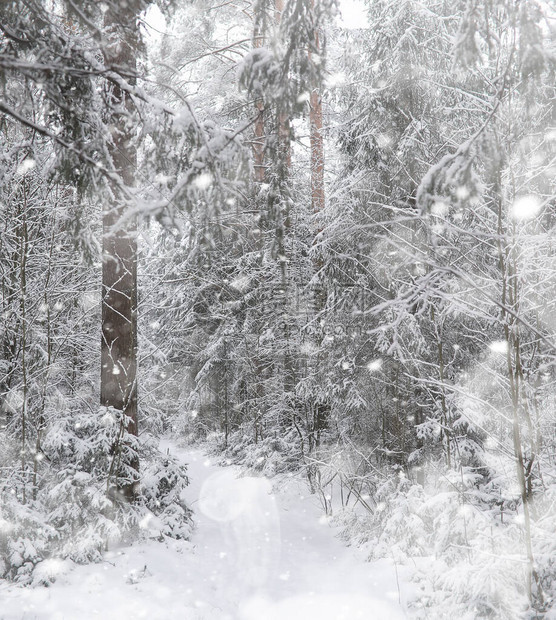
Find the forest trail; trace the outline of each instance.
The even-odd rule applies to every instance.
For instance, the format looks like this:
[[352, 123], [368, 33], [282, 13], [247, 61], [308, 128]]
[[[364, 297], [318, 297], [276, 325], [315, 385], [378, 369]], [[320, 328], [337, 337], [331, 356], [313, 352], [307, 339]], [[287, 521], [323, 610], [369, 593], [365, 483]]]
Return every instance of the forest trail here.
[[60, 561], [58, 579], [51, 587], [21, 588], [0, 584], [0, 619], [5, 620], [71, 620], [93, 618], [123, 620], [144, 618], [166, 620], [397, 620], [407, 617], [399, 602], [404, 600], [403, 580], [398, 584], [397, 568], [388, 560], [366, 564], [334, 536], [338, 533], [324, 517], [317, 498], [308, 494], [303, 481], [285, 479], [274, 492], [268, 479], [240, 476], [238, 468], [217, 466], [198, 449], [177, 447], [165, 441], [162, 445], [188, 464], [190, 484], [182, 495], [194, 512], [195, 530], [190, 541], [143, 542], [109, 551], [101, 564], [77, 566]]

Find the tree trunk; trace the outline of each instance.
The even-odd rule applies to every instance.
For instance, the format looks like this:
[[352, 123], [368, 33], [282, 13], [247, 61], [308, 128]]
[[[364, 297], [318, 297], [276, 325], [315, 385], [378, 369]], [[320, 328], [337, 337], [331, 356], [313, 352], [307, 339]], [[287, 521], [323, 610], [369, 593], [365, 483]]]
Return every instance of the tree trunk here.
[[[278, 144], [280, 171], [284, 178], [288, 176], [291, 169], [291, 141], [290, 120], [287, 111], [281, 108], [284, 106], [280, 103], [277, 116], [278, 134]], [[284, 0], [275, 0], [275, 20], [277, 29], [279, 29], [284, 9]]]
[[[254, 131], [253, 150], [253, 157], [254, 175], [255, 181], [259, 184], [263, 183], [265, 178], [265, 165], [264, 161], [265, 139], [264, 110], [264, 105], [262, 100], [258, 99], [255, 103], [257, 114]], [[260, 24], [255, 17], [255, 23], [253, 43], [254, 48], [261, 48], [264, 42], [264, 38]]]
[[[311, 173], [311, 203], [313, 215], [323, 212], [325, 204], [324, 169], [324, 146], [322, 129], [323, 125], [322, 116], [322, 102], [319, 84], [315, 80], [311, 88], [309, 106]], [[325, 304], [326, 294], [320, 285], [315, 292], [315, 313], [321, 312]], [[316, 28], [314, 35], [314, 50], [320, 57], [321, 47], [319, 33]], [[314, 268], [317, 274], [322, 268], [322, 261], [316, 258]], [[310, 65], [315, 61], [314, 56], [310, 48], [308, 53]], [[317, 227], [315, 231], [316, 235], [321, 231]], [[310, 5], [314, 9], [315, 4], [313, 0]]]
[[[139, 462], [135, 450], [131, 451], [131, 462], [121, 463], [122, 442], [126, 433], [133, 436], [138, 436], [137, 382], [137, 218], [129, 199], [130, 189], [134, 187], [137, 159], [133, 136], [131, 95], [117, 85], [112, 85], [109, 96], [112, 113], [111, 126], [112, 140], [107, 147], [119, 182], [113, 182], [111, 187], [112, 203], [103, 205], [102, 331], [101, 350], [101, 405], [113, 408], [122, 414], [119, 445], [113, 447], [121, 464], [138, 472]], [[127, 78], [128, 83], [135, 84], [138, 31], [136, 24], [136, 3], [128, 3], [127, 7], [107, 10], [105, 26], [111, 30], [125, 24], [125, 36], [120, 36], [105, 50], [106, 64], [124, 68], [133, 76]], [[137, 493], [137, 475], [118, 489], [128, 501]]]
[[[277, 126], [277, 158], [278, 165], [277, 172], [279, 181], [282, 216], [277, 231], [278, 258], [280, 262], [282, 281], [277, 293], [281, 299], [282, 311], [282, 320], [284, 327], [283, 340], [284, 344], [283, 353], [283, 385], [286, 398], [293, 393], [296, 380], [290, 330], [290, 313], [289, 302], [290, 296], [294, 291], [290, 290], [290, 279], [288, 271], [287, 244], [291, 229], [290, 212], [290, 189], [289, 185], [291, 168], [291, 128], [288, 108], [284, 101], [278, 102], [276, 122]], [[284, 0], [274, 0], [276, 30], [279, 31], [285, 4]]]
[[[310, 97], [310, 136], [311, 158], [311, 200], [313, 213], [319, 213], [324, 209], [325, 203], [324, 174], [324, 149], [322, 129], [323, 125], [322, 116], [322, 103], [320, 90], [317, 84], [314, 84], [311, 90]], [[316, 54], [321, 54], [319, 34], [316, 30], [314, 41]], [[309, 60], [312, 61], [312, 54], [309, 50]]]
[[[311, 196], [311, 204], [313, 215], [317, 215], [323, 211], [325, 204], [324, 171], [324, 154], [321, 88], [315, 71], [312, 80], [309, 103]], [[313, 268], [317, 277], [314, 292], [314, 319], [317, 325], [320, 321], [320, 315], [325, 312], [327, 295], [322, 276], [323, 262], [318, 252], [313, 261]], [[330, 402], [325, 395], [316, 405], [318, 413], [313, 426], [317, 431], [317, 439], [321, 429], [327, 426], [330, 413]], [[321, 53], [321, 43], [318, 28], [315, 27], [313, 45], [309, 47], [308, 58], [310, 66], [322, 62]], [[315, 366], [314, 371], [319, 377], [318, 383], [326, 386], [327, 356], [318, 354], [314, 360]], [[314, 243], [321, 229], [315, 221], [314, 238]], [[316, 349], [320, 351], [321, 343], [319, 335], [314, 343]], [[311, 0], [311, 8], [314, 12], [315, 1]]]

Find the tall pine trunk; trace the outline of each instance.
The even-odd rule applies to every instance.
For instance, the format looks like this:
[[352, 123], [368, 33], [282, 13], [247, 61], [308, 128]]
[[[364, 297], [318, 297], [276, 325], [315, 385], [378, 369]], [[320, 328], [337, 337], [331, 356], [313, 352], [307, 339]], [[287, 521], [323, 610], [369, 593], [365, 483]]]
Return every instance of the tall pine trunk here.
[[[313, 66], [313, 76], [311, 86], [309, 102], [311, 204], [313, 215], [317, 216], [323, 211], [325, 204], [324, 169], [324, 150], [321, 87], [316, 66], [322, 63], [322, 51], [317, 19], [315, 11], [315, 0], [311, 0], [311, 7], [315, 24], [312, 44], [309, 48], [308, 55], [309, 64]], [[317, 449], [320, 443], [321, 431], [327, 426], [330, 410], [330, 404], [325, 394], [315, 395], [313, 402], [307, 403], [308, 411], [308, 425], [310, 429], [309, 442], [309, 452]], [[317, 284], [314, 291], [314, 320], [318, 325], [321, 320], [320, 316], [325, 312], [326, 300], [326, 293], [321, 272], [324, 265], [317, 252], [313, 265]], [[313, 357], [311, 372], [317, 375], [317, 385], [326, 386], [327, 357], [319, 354]], [[312, 486], [318, 486], [318, 470], [310, 471], [310, 482]], [[315, 349], [319, 350], [321, 345], [320, 338], [317, 337], [314, 343]], [[320, 230], [317, 223], [314, 230], [315, 236], [315, 242]]]
[[[291, 169], [292, 162], [291, 157], [291, 133], [290, 120], [288, 111], [284, 109], [284, 104], [280, 102], [277, 116], [278, 134], [278, 141], [279, 161], [280, 169], [279, 173], [285, 178], [289, 176]], [[275, 0], [275, 19], [277, 31], [279, 30], [285, 6], [284, 0]]]
[[[140, 470], [136, 450], [125, 450], [126, 435], [138, 436], [137, 379], [137, 218], [130, 200], [135, 181], [137, 157], [134, 141], [133, 104], [128, 92], [116, 84], [112, 84], [109, 94], [112, 115], [111, 126], [112, 139], [108, 146], [113, 167], [118, 179], [111, 184], [111, 202], [103, 205], [102, 331], [101, 350], [101, 405], [113, 408], [122, 414], [118, 441], [114, 447], [112, 475], [127, 471], [126, 481], [118, 490], [129, 501], [137, 492], [137, 476], [128, 472]], [[111, 7], [107, 12], [105, 25], [116, 38], [105, 51], [106, 63], [123, 72], [128, 83], [133, 85], [135, 80], [138, 33], [136, 18], [139, 7], [137, 2], [128, 2], [125, 6]], [[119, 34], [123, 25], [125, 34]]]
[[[319, 85], [315, 83], [312, 86], [310, 96], [310, 110], [309, 114], [310, 126], [311, 173], [311, 197], [312, 209], [314, 214], [320, 213], [324, 209], [325, 201], [324, 176], [324, 148], [322, 128], [323, 128], [322, 111], [322, 102]], [[320, 39], [318, 30], [315, 30], [314, 37], [314, 44], [315, 52], [319, 57], [319, 62], [323, 62], [320, 57], [321, 51]], [[315, 58], [313, 53], [309, 50], [309, 58], [310, 62], [314, 62]], [[312, 5], [314, 8], [314, 1]]]
[[[322, 101], [319, 82], [314, 78], [310, 93], [309, 106], [311, 178], [311, 203], [313, 215], [317, 215], [323, 211], [325, 206], [324, 163], [324, 153]], [[321, 44], [318, 28], [315, 28], [313, 43], [314, 47], [314, 52], [309, 49], [309, 64], [322, 63]], [[322, 312], [325, 302], [325, 293], [322, 287], [318, 286], [315, 292], [315, 309], [317, 313]], [[313, 266], [317, 275], [322, 268], [322, 262], [317, 258]], [[316, 236], [320, 231], [317, 226], [314, 232]], [[312, 0], [311, 7], [315, 9], [315, 2]]]
[[[256, 99], [255, 106], [257, 112], [257, 116], [255, 121], [253, 145], [253, 156], [254, 178], [256, 183], [260, 184], [264, 182], [265, 176], [265, 164], [264, 160], [265, 146], [264, 104], [261, 99]], [[263, 47], [264, 41], [264, 36], [260, 22], [255, 15], [254, 19], [255, 25], [254, 29], [253, 44], [254, 48], [259, 48]]]

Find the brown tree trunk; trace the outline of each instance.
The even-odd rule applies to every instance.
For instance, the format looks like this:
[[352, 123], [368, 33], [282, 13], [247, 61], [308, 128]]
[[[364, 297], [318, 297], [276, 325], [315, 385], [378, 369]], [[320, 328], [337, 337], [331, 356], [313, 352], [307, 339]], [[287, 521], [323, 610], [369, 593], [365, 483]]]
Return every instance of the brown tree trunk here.
[[[310, 95], [310, 110], [309, 114], [310, 126], [311, 172], [311, 200], [313, 213], [319, 213], [324, 209], [325, 203], [324, 174], [324, 148], [322, 128], [323, 127], [322, 114], [322, 101], [320, 91], [318, 84], [313, 84]], [[321, 51], [320, 40], [318, 31], [315, 31], [314, 45], [316, 53], [320, 55]], [[309, 50], [309, 61], [312, 62], [312, 54]], [[314, 9], [314, 0], [311, 5]]]
[[[260, 184], [264, 182], [265, 176], [265, 165], [264, 161], [265, 139], [264, 110], [264, 105], [260, 99], [255, 102], [257, 117], [255, 122], [253, 146], [253, 160], [255, 181]], [[255, 19], [254, 39], [253, 44], [254, 48], [262, 48], [264, 39], [261, 28]]]
[[[103, 206], [102, 330], [101, 351], [101, 406], [112, 407], [123, 414], [119, 440], [113, 448], [115, 461], [125, 466], [130, 466], [137, 472], [139, 468], [138, 456], [133, 456], [128, 463], [121, 463], [124, 431], [133, 436], [138, 436], [137, 382], [137, 217], [130, 202], [130, 189], [134, 187], [137, 158], [133, 137], [132, 110], [133, 105], [129, 93], [116, 85], [112, 85], [109, 94], [112, 116], [111, 123], [112, 139], [108, 147], [114, 170], [119, 180], [111, 185], [112, 202]], [[125, 26], [125, 35], [117, 38], [105, 51], [107, 65], [123, 67], [133, 76], [136, 70], [138, 31], [136, 24], [139, 3], [129, 2], [125, 7], [110, 8], [107, 12], [105, 25], [110, 29]], [[118, 490], [130, 501], [137, 493], [137, 479], [130, 481]], [[135, 77], [127, 77], [127, 83], [135, 84]]]
[[[292, 349], [290, 329], [290, 312], [289, 299], [293, 291], [290, 286], [290, 279], [288, 271], [287, 250], [287, 242], [291, 227], [290, 214], [290, 204], [288, 188], [291, 168], [291, 147], [290, 143], [291, 137], [289, 113], [284, 101], [278, 101], [276, 121], [277, 129], [277, 156], [279, 184], [281, 188], [281, 196], [282, 220], [277, 229], [277, 242], [282, 281], [278, 294], [281, 298], [282, 310], [282, 319], [284, 327], [283, 340], [284, 344], [283, 355], [283, 383], [285, 395], [293, 394], [295, 383], [295, 364]], [[285, 4], [284, 0], [274, 0], [276, 33], [278, 37]]]
[[[310, 145], [311, 167], [311, 203], [313, 214], [318, 214], [325, 208], [324, 163], [324, 153], [322, 107], [322, 102], [319, 83], [314, 79], [311, 89], [309, 103]], [[322, 286], [317, 285], [315, 292], [315, 312], [319, 314], [324, 308], [326, 296]], [[314, 52], [321, 56], [321, 44], [318, 30], [314, 32]], [[321, 259], [317, 258], [313, 261], [315, 273], [319, 273], [323, 266]], [[314, 62], [313, 52], [309, 48], [308, 55], [310, 65]], [[315, 227], [315, 238], [321, 230]], [[315, 1], [311, 0], [311, 8], [314, 9]]]
[[[291, 136], [290, 125], [290, 121], [288, 113], [279, 106], [277, 122], [278, 126], [278, 147], [280, 164], [284, 168], [283, 172], [284, 176], [288, 175], [291, 168], [291, 149], [290, 140]], [[279, 28], [285, 3], [284, 0], [275, 0], [275, 20], [277, 28]]]
[[314, 213], [319, 213], [324, 209], [325, 203], [324, 174], [324, 150], [322, 130], [322, 103], [319, 91], [317, 88], [312, 90], [310, 97], [310, 134], [311, 156], [311, 195], [312, 209]]
[[[253, 352], [253, 394], [254, 402], [253, 427], [255, 444], [261, 436], [260, 424], [264, 416], [264, 367], [260, 343], [261, 334], [258, 332]], [[257, 114], [254, 131], [253, 152], [254, 179], [257, 187], [256, 191], [258, 192], [261, 184], [265, 181], [266, 168], [265, 163], [265, 147], [266, 141], [264, 107], [263, 101], [259, 99], [255, 103]], [[260, 21], [254, 16], [255, 23], [253, 44], [254, 48], [261, 48], [264, 44], [264, 35]], [[259, 213], [260, 218], [256, 247], [259, 252], [261, 263], [263, 259], [264, 247], [263, 222], [263, 209]]]
[[[310, 139], [311, 206], [313, 214], [317, 214], [323, 211], [325, 204], [324, 171], [324, 154], [322, 108], [320, 85], [315, 75], [310, 86], [309, 111]], [[318, 447], [319, 442], [320, 430], [327, 427], [330, 414], [331, 404], [326, 396], [313, 405], [317, 413], [313, 425], [316, 441], [314, 447]], [[314, 289], [314, 314], [317, 324], [320, 322], [319, 318], [326, 310], [327, 293], [323, 284], [322, 275], [318, 275], [316, 285]], [[318, 29], [315, 27], [313, 46], [309, 46], [308, 55], [309, 65], [314, 65], [316, 60], [315, 55], [319, 55], [319, 62], [322, 62], [321, 53], [321, 43]], [[326, 384], [327, 358], [317, 355], [313, 361], [314, 366], [313, 371], [319, 378], [319, 383]], [[315, 274], [320, 274], [323, 268], [322, 258], [317, 254], [313, 261], [313, 267]], [[320, 348], [320, 338], [316, 337], [314, 344], [318, 351]], [[315, 241], [320, 229], [317, 222], [315, 229]], [[315, 1], [311, 0], [311, 9], [315, 9]]]

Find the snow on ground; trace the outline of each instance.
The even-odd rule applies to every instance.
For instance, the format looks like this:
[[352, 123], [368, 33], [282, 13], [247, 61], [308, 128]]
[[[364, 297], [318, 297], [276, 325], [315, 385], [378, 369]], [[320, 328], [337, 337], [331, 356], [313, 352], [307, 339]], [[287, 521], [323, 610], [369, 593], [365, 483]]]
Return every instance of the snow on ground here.
[[273, 493], [269, 481], [263, 478], [241, 477], [238, 469], [217, 467], [198, 449], [179, 448], [165, 442], [164, 449], [168, 448], [189, 464], [190, 485], [184, 492], [185, 499], [194, 510], [196, 527], [191, 541], [144, 542], [107, 551], [104, 563], [84, 566], [58, 561], [45, 562], [44, 570], [59, 574], [52, 587], [23, 588], [0, 582], [0, 619], [5, 620], [80, 620], [90, 618], [116, 619], [249, 620], [394, 620], [405, 618], [404, 579], [398, 584], [397, 568], [388, 560], [366, 564], [334, 536], [338, 533], [323, 516], [316, 497], [309, 495], [303, 483], [293, 480]]

